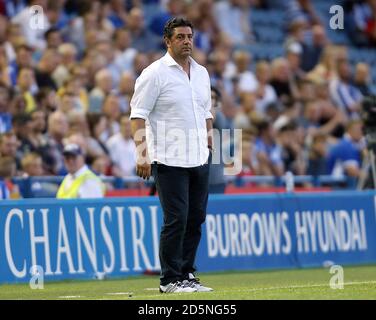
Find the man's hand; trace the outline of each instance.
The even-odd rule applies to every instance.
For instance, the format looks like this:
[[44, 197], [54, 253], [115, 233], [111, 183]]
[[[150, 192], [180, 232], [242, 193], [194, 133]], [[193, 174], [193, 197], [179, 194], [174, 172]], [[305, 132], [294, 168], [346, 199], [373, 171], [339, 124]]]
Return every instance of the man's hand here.
[[151, 164], [149, 163], [144, 163], [142, 164], [136, 164], [136, 174], [140, 177], [144, 179], [150, 180], [149, 179], [151, 175]]

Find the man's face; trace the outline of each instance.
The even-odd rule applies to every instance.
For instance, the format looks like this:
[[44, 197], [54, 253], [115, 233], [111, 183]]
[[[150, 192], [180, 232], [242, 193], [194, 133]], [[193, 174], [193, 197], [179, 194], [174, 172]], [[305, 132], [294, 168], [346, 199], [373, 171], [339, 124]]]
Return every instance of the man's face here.
[[46, 126], [45, 115], [43, 111], [37, 111], [33, 113], [32, 113], [31, 117], [32, 119], [34, 131], [35, 130], [39, 132], [43, 132]]
[[0, 151], [3, 156], [15, 156], [17, 152], [18, 145], [18, 141], [16, 137], [17, 136], [12, 135], [10, 136], [6, 136], [4, 137], [1, 145], [0, 146]]
[[189, 27], [178, 27], [174, 29], [174, 33], [170, 39], [166, 39], [166, 43], [169, 50], [171, 50], [174, 56], [177, 57], [181, 58], [185, 58], [191, 55], [192, 54], [193, 44], [193, 36], [192, 29]]
[[76, 172], [82, 167], [84, 163], [83, 156], [81, 155], [64, 155], [64, 162], [67, 170], [70, 174], [74, 174]]

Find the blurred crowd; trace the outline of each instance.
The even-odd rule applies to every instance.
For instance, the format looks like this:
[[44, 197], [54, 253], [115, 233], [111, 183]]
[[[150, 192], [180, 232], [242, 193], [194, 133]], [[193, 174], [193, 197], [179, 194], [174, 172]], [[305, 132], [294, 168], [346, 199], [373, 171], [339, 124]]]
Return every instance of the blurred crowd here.
[[[11, 184], [11, 179], [16, 176], [66, 175], [62, 154], [63, 146], [68, 143], [77, 143], [85, 153], [87, 163], [98, 175], [124, 177], [134, 175], [135, 163], [135, 146], [131, 136], [129, 116], [129, 105], [136, 79], [145, 67], [166, 53], [162, 37], [164, 23], [172, 16], [183, 16], [193, 21], [195, 47], [194, 58], [208, 69], [212, 83], [222, 94], [218, 118], [230, 129], [242, 129], [242, 175], [283, 175], [288, 170], [297, 175], [319, 175], [328, 174], [359, 177], [366, 149], [360, 118], [362, 97], [371, 94], [370, 67], [367, 63], [350, 64], [346, 46], [331, 43], [327, 36], [327, 21], [322, 21], [310, 0], [269, 1], [265, 0], [143, 0], [103, 0], [99, 1], [49, 0], [2, 0], [0, 4], [0, 176]], [[252, 19], [255, 10], [269, 10], [278, 5], [285, 17], [283, 55], [272, 60], [255, 60], [246, 48], [258, 43]], [[350, 29], [355, 45], [372, 46], [376, 42], [376, 0], [347, 2], [345, 7], [353, 18]], [[33, 13], [36, 4], [44, 10]]]

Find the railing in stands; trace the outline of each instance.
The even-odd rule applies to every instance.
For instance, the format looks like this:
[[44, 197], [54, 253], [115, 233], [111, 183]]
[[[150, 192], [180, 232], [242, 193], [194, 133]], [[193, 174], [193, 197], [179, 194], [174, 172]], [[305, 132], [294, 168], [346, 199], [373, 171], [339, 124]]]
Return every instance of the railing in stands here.
[[[14, 177], [12, 181], [20, 187], [21, 195], [25, 198], [34, 198], [38, 197], [47, 198], [55, 197], [56, 192], [64, 177], [62, 176], [40, 176], [38, 177]], [[321, 187], [326, 186], [335, 189], [356, 189], [357, 183], [356, 179], [344, 177], [339, 178], [328, 175], [316, 176], [305, 176], [294, 176], [294, 185], [302, 187], [309, 185], [312, 187]], [[235, 187], [243, 187], [247, 185], [267, 185], [275, 187], [284, 187], [286, 182], [286, 177], [266, 176], [227, 176], [226, 179], [227, 184], [231, 184]], [[136, 176], [120, 177], [107, 176], [101, 177], [103, 182], [112, 186], [115, 190], [132, 188], [136, 189], [149, 188], [153, 183], [153, 177], [146, 181]]]

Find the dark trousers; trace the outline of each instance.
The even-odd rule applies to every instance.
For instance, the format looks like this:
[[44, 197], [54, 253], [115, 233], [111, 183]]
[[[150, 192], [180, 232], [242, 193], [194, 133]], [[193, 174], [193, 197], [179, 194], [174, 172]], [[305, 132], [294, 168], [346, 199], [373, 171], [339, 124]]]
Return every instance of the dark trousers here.
[[188, 278], [188, 273], [193, 273], [195, 269], [194, 265], [196, 253], [201, 237], [201, 225], [205, 221], [208, 193], [209, 164], [191, 168], [173, 167], [161, 164], [152, 164], [152, 172], [163, 211], [163, 224], [160, 236], [160, 247], [159, 251], [161, 267], [161, 276], [160, 281], [161, 285], [165, 285], [171, 282]]

